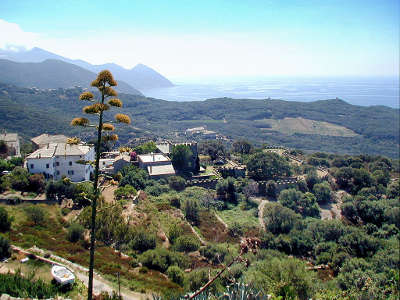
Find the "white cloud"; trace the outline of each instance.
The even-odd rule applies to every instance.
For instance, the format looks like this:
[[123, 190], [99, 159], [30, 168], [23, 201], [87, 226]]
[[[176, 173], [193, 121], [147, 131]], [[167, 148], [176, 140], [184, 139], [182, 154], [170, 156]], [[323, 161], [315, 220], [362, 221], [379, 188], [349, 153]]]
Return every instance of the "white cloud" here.
[[39, 34], [30, 32], [23, 31], [18, 24], [8, 22], [4, 20], [0, 19], [0, 48], [14, 51], [18, 51], [24, 49], [30, 49], [35, 46], [36, 42], [39, 38]]

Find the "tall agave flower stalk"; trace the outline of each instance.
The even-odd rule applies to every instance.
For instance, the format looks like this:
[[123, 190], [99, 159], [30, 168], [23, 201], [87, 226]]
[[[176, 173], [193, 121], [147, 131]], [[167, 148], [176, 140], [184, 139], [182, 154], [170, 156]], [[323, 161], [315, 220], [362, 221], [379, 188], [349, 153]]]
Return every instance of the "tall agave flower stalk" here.
[[[94, 196], [91, 203], [92, 208], [91, 221], [91, 231], [90, 254], [89, 274], [88, 295], [88, 300], [92, 300], [93, 286], [93, 275], [94, 265], [96, 216], [97, 201], [99, 197], [100, 191], [98, 186], [99, 172], [100, 148], [102, 141], [109, 142], [114, 142], [118, 140], [118, 135], [110, 133], [115, 130], [113, 123], [124, 123], [129, 124], [131, 121], [128, 115], [119, 113], [115, 115], [115, 121], [111, 121], [105, 122], [103, 119], [103, 113], [113, 107], [122, 108], [122, 101], [116, 97], [117, 93], [112, 87], [117, 85], [110, 71], [106, 70], [100, 72], [95, 80], [91, 84], [92, 87], [96, 87], [99, 91], [101, 95], [101, 98], [97, 100], [94, 99], [94, 95], [88, 91], [82, 93], [79, 98], [81, 100], [91, 102], [93, 103], [83, 108], [84, 113], [98, 116], [98, 125], [91, 125], [89, 120], [83, 117], [75, 118], [71, 121], [71, 126], [97, 127], [97, 137], [96, 152], [95, 167], [93, 187], [94, 187]], [[70, 144], [75, 144], [79, 143], [79, 139], [74, 138], [69, 140]], [[109, 132], [109, 134], [102, 136], [103, 131]], [[108, 99], [107, 103], [104, 102]]]

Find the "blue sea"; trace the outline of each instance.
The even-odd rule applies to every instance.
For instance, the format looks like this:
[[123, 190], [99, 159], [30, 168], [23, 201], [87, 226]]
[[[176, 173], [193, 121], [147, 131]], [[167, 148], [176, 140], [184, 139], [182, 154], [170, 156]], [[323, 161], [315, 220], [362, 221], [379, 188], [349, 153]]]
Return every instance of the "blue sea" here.
[[199, 101], [214, 98], [227, 97], [241, 99], [280, 99], [292, 101], [300, 101], [305, 102], [339, 98], [351, 104], [364, 106], [381, 105], [397, 108], [399, 108], [399, 79], [396, 77], [385, 77], [383, 78], [264, 78], [220, 80], [213, 80], [191, 81], [179, 80], [173, 81], [175, 85], [174, 87], [145, 90], [143, 92], [146, 96], [171, 101]]

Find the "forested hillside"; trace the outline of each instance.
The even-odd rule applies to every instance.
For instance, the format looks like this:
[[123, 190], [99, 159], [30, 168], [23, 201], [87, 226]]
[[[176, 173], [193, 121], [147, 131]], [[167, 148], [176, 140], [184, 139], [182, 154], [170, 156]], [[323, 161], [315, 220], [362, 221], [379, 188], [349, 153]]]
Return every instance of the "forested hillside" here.
[[[308, 103], [278, 100], [212, 99], [201, 102], [174, 102], [124, 94], [118, 95], [124, 103], [125, 110], [132, 118], [132, 125], [117, 130], [123, 144], [131, 138], [143, 136], [175, 137], [174, 131], [183, 131], [188, 128], [206, 125], [209, 130], [213, 130], [231, 139], [245, 138], [259, 145], [266, 143], [313, 151], [324, 151], [354, 154], [362, 153], [386, 155], [392, 157], [398, 157], [399, 145], [399, 110], [382, 106], [364, 107], [351, 105], [339, 99], [312, 102]], [[2, 127], [10, 131], [16, 131], [25, 136], [40, 134], [45, 131], [72, 134], [73, 129], [68, 126], [68, 121], [73, 117], [79, 116], [84, 105], [77, 100], [81, 89], [60, 89], [53, 91], [36, 91], [24, 88], [18, 88], [2, 84], [0, 88]], [[343, 129], [353, 132], [352, 136], [329, 135], [325, 132], [309, 134], [294, 130], [292, 134], [271, 129], [268, 120], [278, 120], [286, 118], [300, 118], [324, 123], [326, 127], [340, 125]], [[33, 117], [35, 113], [41, 115], [40, 119]], [[18, 112], [19, 118], [11, 117]], [[39, 121], [42, 126], [36, 126]]]

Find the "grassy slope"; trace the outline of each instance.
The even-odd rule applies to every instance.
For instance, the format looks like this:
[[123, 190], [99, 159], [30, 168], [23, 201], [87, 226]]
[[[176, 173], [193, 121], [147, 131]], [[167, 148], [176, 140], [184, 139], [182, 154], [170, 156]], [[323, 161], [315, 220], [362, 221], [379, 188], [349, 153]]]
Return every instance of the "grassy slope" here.
[[[45, 222], [41, 225], [34, 225], [27, 220], [23, 210], [26, 204], [14, 206], [6, 206], [2, 204], [15, 219], [12, 226], [12, 230], [7, 234], [12, 244], [25, 248], [29, 248], [35, 245], [40, 248], [50, 251], [73, 262], [87, 267], [89, 263], [89, 251], [80, 243], [72, 243], [67, 240], [66, 235], [65, 222], [61, 216], [60, 209], [57, 205], [40, 205], [46, 210], [47, 214]], [[115, 274], [120, 271], [121, 277], [121, 281], [123, 285], [134, 290], [141, 291], [152, 290], [156, 292], [179, 289], [177, 285], [168, 280], [157, 271], [151, 271], [145, 274], [133, 272], [130, 263], [132, 259], [119, 256], [112, 248], [99, 244], [97, 245], [95, 259], [95, 269], [99, 272], [105, 275], [106, 278], [115, 282], [117, 281]]]

